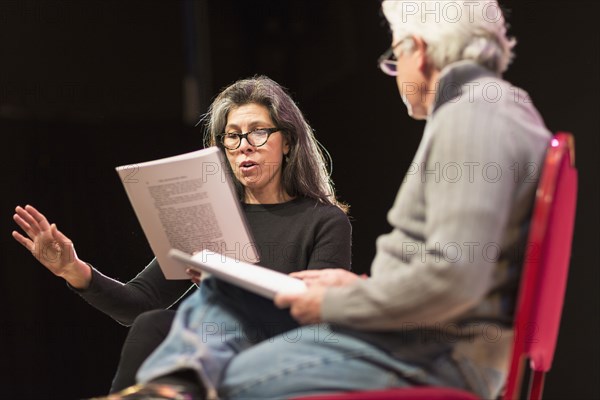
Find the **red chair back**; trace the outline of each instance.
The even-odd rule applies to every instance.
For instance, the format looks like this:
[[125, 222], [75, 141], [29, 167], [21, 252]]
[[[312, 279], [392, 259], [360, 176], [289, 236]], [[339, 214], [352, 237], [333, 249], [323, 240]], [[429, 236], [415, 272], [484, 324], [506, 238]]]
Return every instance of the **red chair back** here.
[[524, 360], [529, 358], [533, 376], [530, 388], [529, 398], [536, 399], [541, 398], [544, 374], [550, 369], [556, 345], [561, 317], [568, 272], [575, 215], [577, 192], [577, 171], [574, 166], [574, 139], [570, 133], [557, 133], [552, 139], [546, 155], [537, 191], [528, 240], [515, 319], [515, 339], [504, 399], [509, 400], [519, 398]]

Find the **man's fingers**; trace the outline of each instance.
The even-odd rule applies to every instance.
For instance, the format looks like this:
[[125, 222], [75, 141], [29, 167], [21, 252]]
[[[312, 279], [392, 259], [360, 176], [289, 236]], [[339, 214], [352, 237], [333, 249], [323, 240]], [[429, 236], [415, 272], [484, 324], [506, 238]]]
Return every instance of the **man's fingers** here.
[[298, 296], [297, 295], [287, 294], [277, 294], [274, 299], [275, 305], [279, 308], [288, 308], [292, 303]]
[[291, 273], [290, 272], [290, 276], [301, 279], [315, 279], [321, 276], [324, 270], [301, 270], [303, 271], [299, 271]]
[[323, 284], [322, 280], [318, 278], [307, 278], [303, 280], [307, 287], [311, 287], [311, 286]]

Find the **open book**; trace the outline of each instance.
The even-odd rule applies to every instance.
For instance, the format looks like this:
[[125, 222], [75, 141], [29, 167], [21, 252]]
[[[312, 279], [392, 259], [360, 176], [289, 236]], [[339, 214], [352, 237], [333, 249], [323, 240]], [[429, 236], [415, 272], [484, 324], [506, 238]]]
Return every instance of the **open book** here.
[[166, 278], [171, 279], [190, 279], [180, 264], [167, 255], [170, 249], [174, 248], [190, 254], [204, 249], [227, 254], [242, 261], [253, 263], [259, 260], [257, 251], [246, 224], [245, 218], [237, 197], [223, 153], [216, 147], [210, 147], [202, 150], [152, 161], [122, 166], [116, 168], [141, 226]]
[[280, 293], [293, 294], [302, 292], [306, 290], [306, 284], [301, 280], [271, 269], [243, 262], [212, 251], [204, 250], [192, 255], [186, 253], [175, 249], [169, 251], [170, 257], [181, 262], [181, 266], [182, 270], [188, 267], [198, 269], [203, 275], [204, 279], [207, 273], [212, 275], [218, 278], [270, 299], [274, 298], [275, 294]]

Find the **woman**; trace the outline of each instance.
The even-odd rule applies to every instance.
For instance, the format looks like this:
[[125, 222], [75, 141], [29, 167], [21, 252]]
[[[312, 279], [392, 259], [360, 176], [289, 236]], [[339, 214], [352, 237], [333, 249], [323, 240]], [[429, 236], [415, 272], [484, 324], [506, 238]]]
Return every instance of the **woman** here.
[[[219, 146], [226, 155], [236, 184], [236, 189], [261, 258], [261, 265], [286, 273], [307, 269], [350, 266], [351, 227], [345, 214], [346, 207], [337, 201], [327, 171], [324, 157], [310, 127], [293, 101], [281, 86], [266, 77], [257, 77], [236, 82], [223, 90], [213, 102], [207, 115], [206, 144]], [[153, 311], [167, 308], [178, 300], [191, 286], [188, 281], [166, 281], [155, 258], [135, 279], [125, 284], [107, 277], [77, 257], [70, 240], [33, 207], [16, 207], [15, 221], [28, 236], [13, 231], [13, 237], [27, 248], [47, 268], [56, 275], [64, 278], [85, 300], [121, 323], [128, 325], [135, 321], [123, 348], [120, 365], [111, 390], [116, 390], [134, 383], [133, 378], [139, 365], [162, 340], [170, 327], [174, 311]], [[208, 279], [202, 283], [202, 291], [189, 298], [189, 302], [217, 301], [204, 328], [213, 335], [233, 314], [253, 323], [243, 325], [256, 333], [247, 332], [243, 335], [251, 342], [259, 341], [297, 325], [289, 315], [276, 309], [271, 302], [220, 281]], [[49, 243], [55, 244], [45, 252], [37, 251]]]

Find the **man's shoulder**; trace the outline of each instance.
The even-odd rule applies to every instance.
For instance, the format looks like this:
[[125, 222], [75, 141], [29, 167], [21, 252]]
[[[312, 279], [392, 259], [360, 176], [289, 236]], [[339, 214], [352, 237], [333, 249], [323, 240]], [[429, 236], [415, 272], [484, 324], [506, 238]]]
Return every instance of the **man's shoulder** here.
[[[443, 104], [440, 109], [449, 107], [465, 109], [469, 110], [474, 105], [481, 105], [493, 107], [530, 102], [527, 94], [523, 89], [516, 86], [507, 81], [495, 76], [486, 76], [465, 83], [459, 87], [452, 88], [454, 96]], [[443, 90], [450, 90], [448, 87]]]
[[436, 109], [430, 119], [431, 123], [456, 124], [474, 126], [485, 124], [489, 126], [495, 124], [506, 124], [522, 113], [531, 114], [538, 114], [528, 94], [525, 90], [498, 77], [488, 76], [467, 82], [455, 91], [456, 95]]

